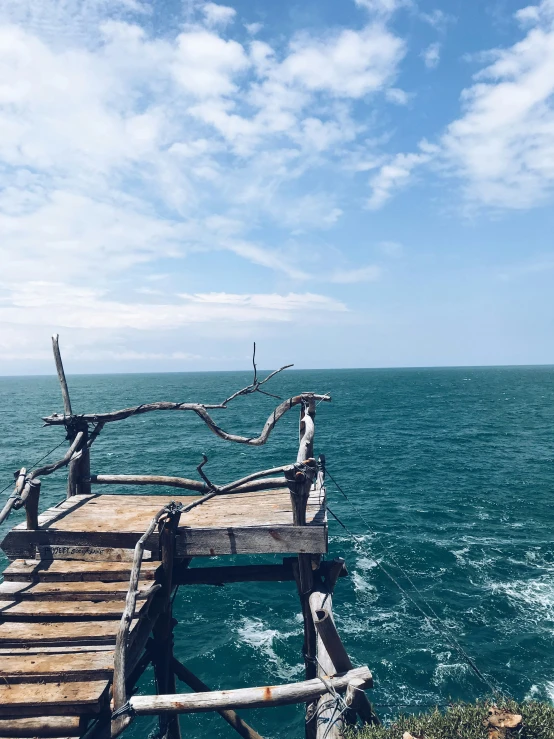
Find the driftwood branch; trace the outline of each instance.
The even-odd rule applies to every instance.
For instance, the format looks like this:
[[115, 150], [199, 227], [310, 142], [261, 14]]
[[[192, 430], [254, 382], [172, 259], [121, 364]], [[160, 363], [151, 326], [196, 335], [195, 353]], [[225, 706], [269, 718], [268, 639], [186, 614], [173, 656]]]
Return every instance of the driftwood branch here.
[[[91, 475], [90, 480], [91, 484], [108, 485], [112, 484], [123, 485], [135, 485], [139, 486], [156, 485], [185, 489], [204, 494], [214, 489], [202, 482], [180, 477], [148, 475]], [[238, 493], [254, 492], [261, 490], [278, 489], [286, 486], [286, 479], [282, 477], [251, 481], [243, 484], [234, 483], [217, 489], [218, 494], [231, 492]]]
[[56, 462], [49, 465], [45, 465], [34, 470], [27, 476], [28, 479], [32, 479], [41, 476], [48, 475], [60, 468], [69, 464], [74, 454], [77, 453], [84, 436], [84, 432], [81, 431], [76, 434], [75, 438], [62, 459], [61, 459]]
[[59, 348], [59, 335], [52, 336], [52, 343], [55, 362], [57, 372], [61, 387], [64, 407], [64, 415], [71, 417], [72, 415], [72, 410], [68, 387]]
[[156, 475], [93, 475], [90, 479], [91, 483], [96, 484], [150, 485], [160, 485], [185, 489], [205, 494], [215, 489], [219, 494], [233, 492], [239, 493], [284, 487], [286, 483], [286, 478], [271, 478], [267, 476], [281, 472], [286, 473], [293, 469], [294, 465], [284, 465], [253, 473], [223, 486], [216, 487], [200, 481], [179, 477]]
[[[194, 403], [180, 403], [162, 402], [147, 404], [102, 414], [83, 414], [78, 417], [84, 422], [91, 423], [106, 423], [125, 419], [131, 416], [153, 411], [171, 410], [190, 411], [196, 413], [217, 436], [226, 440], [254, 446], [261, 446], [266, 442], [272, 430], [283, 415], [294, 406], [311, 400], [331, 402], [330, 394], [320, 395], [313, 393], [304, 393], [286, 400], [276, 407], [267, 420], [259, 436], [255, 437], [247, 437], [229, 433], [220, 428], [206, 410], [226, 408], [224, 405], [205, 405]], [[66, 422], [66, 418], [58, 413], [42, 418], [47, 425], [62, 425]]]
[[15, 486], [13, 491], [0, 512], [0, 525], [8, 517], [11, 511], [20, 497], [25, 485], [26, 479], [26, 468], [22, 468], [14, 474], [15, 480]]
[[[319, 678], [301, 682], [276, 686], [257, 687], [218, 691], [170, 695], [134, 696], [129, 699], [130, 708], [139, 715], [156, 714], [164, 712], [185, 713], [216, 711], [240, 708], [255, 708], [306, 702], [318, 698], [329, 690]], [[362, 687], [367, 688], [372, 686], [372, 676], [368, 667], [359, 667], [340, 676], [332, 677], [325, 681], [338, 692], [344, 692], [352, 679], [360, 679]]]
[[[159, 511], [152, 519], [147, 529], [135, 546], [133, 562], [125, 605], [116, 639], [114, 658], [114, 674], [113, 691], [114, 709], [119, 709], [126, 703], [127, 697], [126, 688], [127, 658], [127, 645], [130, 628], [135, 612], [138, 590], [138, 585], [145, 546], [148, 539], [153, 533], [161, 519], [169, 514], [167, 505]], [[117, 736], [129, 722], [125, 715], [112, 721], [112, 736]]]

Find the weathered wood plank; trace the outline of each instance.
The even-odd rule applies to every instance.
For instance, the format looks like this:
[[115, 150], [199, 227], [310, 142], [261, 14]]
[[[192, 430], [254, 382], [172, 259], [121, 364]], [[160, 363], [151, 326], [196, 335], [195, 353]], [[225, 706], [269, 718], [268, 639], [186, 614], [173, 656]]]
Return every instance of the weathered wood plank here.
[[[61, 600], [49, 601], [10, 601], [2, 600], [0, 604], [0, 619], [4, 621], [43, 620], [95, 620], [114, 619], [120, 617], [124, 606], [124, 601], [65, 601]], [[135, 617], [139, 617], [147, 610], [147, 600], [137, 600]]]
[[84, 721], [78, 716], [38, 716], [31, 718], [20, 718], [0, 719], [0, 733], [2, 737], [47, 737], [80, 736]]
[[[133, 548], [126, 549], [110, 547], [78, 546], [56, 545], [45, 545], [47, 546], [30, 547], [33, 551], [31, 555], [44, 561], [52, 561], [57, 559], [92, 562], [96, 561], [103, 562], [130, 563], [133, 559]], [[150, 561], [156, 558], [151, 550], [145, 550], [144, 556], [144, 560]], [[22, 557], [28, 556], [25, 552]], [[30, 546], [27, 544], [27, 551]]]
[[[59, 504], [48, 509], [38, 516], [38, 521], [40, 527], [45, 526], [75, 510], [97, 496], [95, 495], [74, 495], [71, 499], [65, 500]], [[13, 530], [26, 530], [26, 523], [23, 522], [15, 526]]]
[[283, 526], [279, 527], [260, 527], [217, 529], [178, 529], [176, 556], [215, 556], [239, 554], [274, 553], [292, 553], [297, 552], [318, 554], [327, 553], [327, 526]]
[[[327, 692], [327, 687], [317, 678], [308, 681], [276, 686], [257, 687], [218, 691], [169, 695], [132, 696], [129, 700], [131, 707], [138, 715], [155, 714], [162, 712], [188, 713], [195, 712], [216, 711], [228, 709], [266, 707], [304, 702], [317, 698]], [[349, 681], [358, 677], [364, 687], [372, 687], [372, 674], [367, 667], [359, 667], [339, 676], [329, 677], [328, 681], [337, 692], [345, 691]]]
[[[234, 554], [279, 553], [299, 553], [321, 554], [327, 552], [327, 525], [287, 526], [276, 526], [228, 527], [215, 529], [209, 528], [179, 528], [177, 536], [177, 545], [176, 556], [209, 556]], [[140, 532], [133, 533], [102, 531], [78, 532], [48, 530], [9, 532], [1, 546], [9, 557], [18, 558], [22, 553], [30, 557], [36, 544], [53, 547], [69, 547], [81, 544], [86, 540], [94, 547], [132, 548], [141, 536]], [[157, 534], [149, 538], [147, 546], [152, 550], [157, 551]]]
[[[9, 600], [20, 601], [24, 600], [57, 601], [61, 599], [74, 601], [79, 600], [87, 601], [92, 600], [123, 600], [126, 596], [129, 585], [127, 581], [111, 582], [96, 582], [92, 581], [80, 582], [36, 583], [6, 581], [0, 584], [0, 602]], [[140, 581], [136, 587], [140, 598], [148, 598], [155, 585], [152, 581]]]
[[84, 713], [98, 713], [107, 702], [109, 681], [102, 680], [98, 681], [49, 683], [16, 683], [12, 685], [0, 684], [0, 716], [14, 716], [23, 714], [28, 717], [33, 716], [59, 715], [64, 716], [76, 715]]
[[[133, 563], [97, 561], [84, 561], [74, 560], [70, 561], [58, 560], [20, 560], [11, 563], [4, 572], [4, 581], [19, 582], [24, 581], [47, 582], [83, 582], [94, 581], [109, 582], [124, 581], [128, 583]], [[158, 562], [143, 562], [141, 569], [141, 578], [145, 580], [154, 579], [160, 566]]]
[[6, 655], [10, 656], [21, 655], [64, 654], [68, 654], [79, 653], [84, 651], [88, 652], [95, 651], [113, 651], [113, 644], [82, 645], [72, 646], [66, 646], [62, 645], [56, 646], [44, 646], [40, 644], [31, 646], [24, 646], [24, 642], [17, 642], [18, 646], [0, 646], [0, 655]]
[[[36, 623], [24, 622], [0, 623], [0, 645], [4, 647], [11, 646], [19, 647], [23, 644], [38, 647], [49, 646], [104, 644], [114, 644], [119, 625], [119, 620], [93, 621], [44, 622]], [[138, 619], [134, 620], [131, 631], [133, 635], [138, 623]]]
[[0, 661], [0, 680], [12, 685], [16, 682], [30, 682], [43, 681], [48, 682], [98, 680], [111, 678], [113, 671], [113, 651], [88, 651], [84, 649], [79, 653], [15, 655], [3, 655]]

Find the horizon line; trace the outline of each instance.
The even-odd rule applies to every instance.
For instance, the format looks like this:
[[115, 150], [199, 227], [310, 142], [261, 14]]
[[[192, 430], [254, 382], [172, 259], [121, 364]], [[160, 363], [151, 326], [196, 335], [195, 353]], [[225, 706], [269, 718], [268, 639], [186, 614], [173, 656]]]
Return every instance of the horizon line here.
[[[554, 363], [537, 363], [533, 364], [495, 364], [473, 365], [410, 365], [363, 367], [288, 368], [287, 372], [317, 372], [334, 371], [338, 372], [355, 371], [417, 370], [494, 369], [504, 369], [545, 368], [554, 367]], [[67, 377], [84, 376], [141, 375], [158, 375], [235, 373], [240, 372], [249, 373], [252, 369], [207, 369], [205, 370], [159, 370], [137, 371], [85, 372], [66, 372]], [[46, 377], [56, 377], [55, 369], [52, 373], [10, 374], [4, 374], [0, 372], [0, 379]], [[263, 372], [268, 370], [258, 368]]]

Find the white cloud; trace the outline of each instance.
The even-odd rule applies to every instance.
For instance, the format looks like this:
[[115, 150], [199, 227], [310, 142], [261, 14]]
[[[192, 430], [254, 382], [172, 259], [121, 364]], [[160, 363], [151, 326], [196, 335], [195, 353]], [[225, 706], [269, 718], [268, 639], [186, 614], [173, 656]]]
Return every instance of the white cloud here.
[[454, 16], [450, 15], [439, 9], [435, 9], [428, 13], [422, 12], [419, 13], [419, 18], [430, 25], [438, 31], [444, 33], [449, 23], [453, 23], [457, 20]]
[[378, 15], [391, 15], [399, 9], [403, 7], [410, 7], [412, 4], [412, 0], [355, 0], [356, 5]]
[[254, 35], [256, 35], [263, 27], [263, 23], [258, 22], [254, 22], [252, 23], [247, 23], [246, 22], [245, 27], [249, 34]]
[[475, 84], [464, 91], [462, 97], [464, 112], [460, 118], [449, 125], [441, 141], [444, 157], [454, 174], [462, 179], [467, 199], [477, 204], [502, 208], [529, 208], [544, 201], [554, 186], [554, 16], [552, 0], [546, 0], [540, 5], [525, 9], [525, 13], [518, 13], [519, 18], [535, 23], [523, 39], [509, 48], [496, 51], [494, 62], [475, 75]]
[[194, 30], [180, 34], [177, 40], [177, 50], [172, 67], [173, 74], [183, 89], [200, 98], [217, 98], [223, 95], [228, 95], [236, 91], [234, 77], [248, 66], [248, 59], [242, 46], [235, 41], [231, 40], [226, 41], [214, 33], [204, 30]]
[[205, 17], [207, 23], [214, 26], [218, 25], [223, 26], [227, 25], [234, 20], [237, 11], [232, 7], [220, 5], [212, 2], [208, 2], [203, 5], [201, 9]]
[[403, 90], [398, 88], [390, 88], [385, 92], [387, 100], [395, 104], [400, 105], [407, 105], [409, 101], [411, 96]]
[[291, 43], [291, 52], [275, 72], [275, 78], [288, 84], [296, 83], [311, 91], [327, 91], [339, 97], [359, 98], [380, 89], [393, 79], [397, 65], [405, 53], [403, 41], [380, 25], [370, 25], [359, 31], [343, 30], [332, 40], [326, 39], [319, 42], [301, 37]]
[[439, 63], [440, 59], [441, 44], [438, 41], [429, 45], [422, 53], [422, 57], [424, 61], [425, 65], [428, 69], [433, 69], [437, 67]]
[[369, 265], [363, 267], [346, 270], [337, 270], [330, 275], [327, 279], [331, 282], [342, 284], [350, 284], [372, 282], [377, 280], [381, 277], [382, 269], [376, 265]]
[[257, 294], [202, 293], [176, 295], [171, 302], [126, 303], [107, 298], [98, 291], [92, 289], [68, 287], [61, 283], [36, 281], [26, 283], [11, 292], [11, 296], [0, 305], [0, 318], [3, 324], [49, 328], [55, 327], [96, 331], [102, 329], [111, 331], [123, 329], [146, 331], [175, 329], [188, 324], [218, 322], [230, 323], [253, 322], [291, 322], [297, 313], [325, 311], [331, 313], [347, 311], [345, 305], [337, 300], [313, 293]]
[[[374, 96], [399, 100], [405, 94], [393, 87], [405, 49], [404, 42], [380, 21], [362, 27], [298, 35], [272, 46], [251, 38], [246, 45], [229, 36], [229, 24], [236, 16], [234, 9], [217, 3], [194, 3], [194, 12], [157, 35], [154, 6], [134, 0], [51, 0], [6, 0], [0, 7], [0, 256], [0, 305], [5, 337], [18, 325], [35, 341], [34, 327], [67, 327], [116, 336], [125, 353], [124, 331], [154, 331], [201, 321], [282, 322], [304, 308], [315, 320], [317, 310], [344, 313], [345, 305], [329, 297], [295, 294], [279, 297], [283, 280], [305, 281], [314, 272], [310, 254], [287, 246], [291, 231], [332, 228], [343, 213], [337, 197], [321, 188], [322, 175], [337, 172], [367, 134], [368, 122], [357, 123], [354, 107], [369, 106]], [[268, 271], [264, 292], [274, 295], [269, 303], [258, 296], [239, 304], [209, 303], [193, 297], [166, 303], [167, 283], [187, 274], [183, 260], [218, 250]], [[168, 276], [158, 292], [153, 289], [148, 271]], [[250, 25], [250, 35], [261, 29]]]
[[432, 154], [432, 149], [428, 148], [418, 153], [400, 154], [395, 155], [389, 162], [381, 167], [379, 171], [370, 181], [371, 193], [366, 206], [371, 210], [378, 210], [389, 200], [396, 191], [406, 186], [410, 180], [414, 169], [430, 161]]

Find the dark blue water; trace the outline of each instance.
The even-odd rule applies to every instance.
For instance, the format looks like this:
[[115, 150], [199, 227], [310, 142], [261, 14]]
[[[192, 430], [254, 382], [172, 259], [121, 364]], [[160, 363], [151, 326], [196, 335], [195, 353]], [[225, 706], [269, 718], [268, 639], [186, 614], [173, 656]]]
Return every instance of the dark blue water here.
[[[330, 471], [360, 508], [376, 535], [370, 533], [329, 481], [330, 506], [357, 538], [353, 540], [331, 519], [330, 556], [344, 556], [351, 575], [338, 583], [335, 600], [336, 618], [348, 650], [357, 664], [369, 664], [376, 678], [372, 698], [385, 716], [401, 704], [422, 704], [482, 696], [488, 691], [443, 636], [436, 634], [418, 611], [374, 563], [398, 561], [479, 666], [493, 680], [518, 699], [530, 696], [554, 699], [554, 367], [513, 368], [327, 371], [292, 371], [274, 379], [273, 391], [285, 396], [304, 390], [331, 391], [334, 403], [318, 405], [315, 453], [325, 453]], [[177, 596], [176, 655], [214, 689], [302, 680], [302, 627], [293, 583], [182, 588]], [[212, 435], [193, 414], [157, 412], [107, 426], [92, 449], [92, 472], [163, 473], [193, 477], [202, 451], [209, 455], [208, 475], [220, 484], [257, 469], [294, 460], [297, 443], [297, 411], [282, 420], [267, 445], [259, 449], [229, 444]], [[78, 376], [69, 378], [74, 412], [104, 411], [154, 400], [214, 402], [251, 380], [247, 373], [201, 373], [156, 375]], [[63, 438], [60, 428], [40, 428], [40, 417], [62, 409], [59, 388], [55, 377], [0, 378], [0, 488], [23, 463], [28, 467]], [[259, 395], [237, 399], [228, 410], [216, 412], [222, 427], [248, 435], [259, 432], [275, 401]], [[302, 736], [302, 710], [296, 707], [245, 712], [245, 717], [267, 738]], [[184, 735], [193, 739], [221, 739], [235, 735], [217, 715], [181, 718]], [[59, 473], [43, 481], [41, 507], [52, 505], [65, 494], [65, 478]], [[156, 722], [141, 718], [129, 732], [135, 738], [147, 736]], [[140, 685], [142, 693], [155, 690], [150, 672]], [[9, 525], [22, 518], [16, 513]]]

